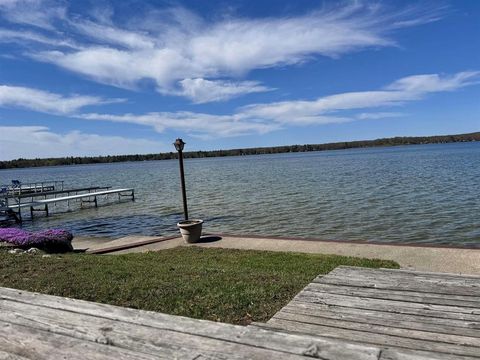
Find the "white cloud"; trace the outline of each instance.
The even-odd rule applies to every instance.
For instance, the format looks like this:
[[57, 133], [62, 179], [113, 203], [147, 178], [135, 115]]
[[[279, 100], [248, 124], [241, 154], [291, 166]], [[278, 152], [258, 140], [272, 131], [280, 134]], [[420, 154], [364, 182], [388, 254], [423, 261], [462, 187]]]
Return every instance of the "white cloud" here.
[[316, 99], [311, 101], [288, 101], [266, 104], [255, 104], [243, 108], [242, 112], [249, 117], [256, 117], [286, 123], [294, 123], [306, 117], [316, 117], [339, 112], [343, 110], [350, 110], [391, 106], [400, 105], [406, 102], [420, 99], [430, 93], [452, 91], [477, 83], [480, 79], [480, 71], [466, 71], [450, 76], [441, 76], [437, 74], [432, 74], [411, 76], [400, 79], [388, 86], [383, 90], [341, 93]]
[[[103, 83], [126, 88], [135, 88], [146, 79], [153, 81], [160, 93], [185, 96], [198, 103], [224, 100], [247, 93], [263, 91], [267, 88], [258, 83], [239, 79], [252, 70], [302, 63], [316, 56], [337, 57], [347, 53], [364, 49], [396, 45], [390, 37], [391, 32], [403, 27], [414, 26], [437, 20], [442, 9], [438, 5], [434, 8], [409, 6], [403, 9], [388, 9], [383, 6], [355, 2], [328, 7], [302, 15], [286, 17], [271, 17], [251, 19], [231, 16], [210, 22], [183, 8], [166, 9], [143, 12], [120, 24], [114, 24], [112, 13], [91, 19], [78, 15], [65, 15], [65, 9], [60, 5], [53, 6], [55, 12], [45, 15], [44, 23], [56, 29], [50, 33], [57, 42], [59, 36], [69, 37], [71, 43], [83, 42], [81, 49], [65, 49], [52, 43], [46, 44], [44, 49], [31, 51], [29, 55], [40, 61], [48, 62]], [[25, 10], [27, 2], [32, 3], [23, 22], [41, 23], [42, 19], [35, 10], [42, 0], [17, 0], [8, 6], [7, 18], [22, 22], [12, 15], [16, 8]]]
[[449, 76], [441, 76], [437, 74], [416, 75], [403, 78], [398, 80], [385, 88], [390, 90], [422, 93], [457, 90], [458, 88], [479, 83], [480, 71], [465, 71]]
[[146, 34], [144, 33], [125, 30], [104, 24], [99, 24], [92, 21], [83, 20], [85, 21], [82, 21], [71, 22], [72, 26], [78, 30], [79, 32], [88, 36], [93, 39], [105, 44], [117, 45], [132, 49], [153, 49], [155, 46], [155, 41]]
[[191, 79], [187, 78], [179, 82], [180, 90], [172, 92], [171, 93], [184, 96], [191, 99], [195, 104], [226, 100], [231, 98], [250, 93], [263, 92], [273, 90], [261, 85], [259, 82], [253, 81], [245, 81], [237, 82], [217, 80], [213, 81], [207, 80], [201, 78]]
[[417, 99], [419, 94], [413, 93], [407, 93], [396, 91], [365, 91], [361, 92], [353, 92], [337, 94], [316, 99], [311, 101], [301, 100], [286, 101], [266, 104], [255, 104], [244, 107], [242, 112], [248, 116], [274, 120], [279, 122], [290, 123], [294, 123], [306, 117], [314, 118], [314, 117], [344, 110], [370, 108], [384, 106], [390, 106]]
[[88, 156], [111, 155], [157, 153], [166, 149], [165, 145], [159, 142], [143, 139], [134, 139], [117, 136], [104, 136], [96, 134], [88, 134], [78, 131], [74, 131], [63, 134], [51, 132], [47, 127], [39, 126], [0, 126], [0, 160], [8, 160], [18, 158], [39, 158], [65, 156]]
[[76, 115], [76, 117], [88, 120], [95, 120], [125, 123], [132, 123], [146, 126], [150, 126], [158, 132], [162, 133], [167, 129], [172, 129], [187, 133], [192, 136], [204, 138], [217, 137], [227, 137], [245, 135], [254, 133], [261, 134], [280, 129], [280, 125], [274, 123], [251, 119], [242, 119], [241, 115], [237, 114], [231, 115], [215, 115], [202, 113], [184, 112], [169, 112], [157, 113], [156, 112], [141, 115], [133, 114], [116, 115], [110, 114], [99, 114], [93, 113]]
[[356, 114], [356, 119], [363, 120], [368, 120], [372, 119], [372, 120], [388, 118], [393, 118], [405, 116], [405, 114], [398, 112], [375, 112], [371, 113], [361, 113], [357, 115]]
[[0, 13], [10, 22], [25, 25], [29, 25], [41, 28], [52, 30], [54, 29], [53, 21], [57, 19], [64, 19], [66, 15], [66, 8], [60, 2], [53, 0], [0, 0]]
[[57, 114], [66, 114], [73, 113], [87, 106], [98, 105], [108, 103], [123, 101], [122, 99], [111, 99], [109, 100], [98, 97], [92, 96], [77, 95], [65, 96], [41, 90], [16, 86], [0, 85], [0, 107], [16, 107], [48, 113]]
[[[57, 50], [53, 50], [32, 54], [33, 58], [42, 61], [54, 63], [69, 70], [88, 76], [97, 81], [124, 88], [135, 89], [139, 80], [148, 78], [147, 73], [149, 71], [146, 57], [152, 55], [148, 53], [132, 52], [110, 48], [98, 47], [77, 52], [67, 53]], [[168, 59], [168, 61], [173, 61], [173, 59]]]
[[[401, 113], [384, 111], [366, 112], [365, 109], [374, 109], [400, 106], [408, 102], [419, 100], [431, 93], [452, 91], [478, 83], [480, 79], [480, 71], [466, 71], [451, 75], [426, 74], [404, 77], [379, 90], [340, 93], [311, 100], [300, 100], [261, 104], [255, 104], [240, 108], [232, 114], [219, 115], [184, 111], [172, 112], [152, 112], [144, 114], [109, 114], [80, 112], [84, 107], [122, 100], [120, 99], [106, 100], [98, 97], [74, 95], [68, 97], [35, 89], [0, 85], [0, 106], [17, 106], [41, 112], [68, 116], [93, 121], [106, 121], [120, 123], [130, 123], [150, 127], [160, 133], [170, 130], [180, 131], [200, 138], [227, 137], [254, 134], [262, 134], [293, 126], [318, 125], [361, 120], [376, 119], [401, 116]], [[222, 96], [216, 93], [215, 83], [212, 88], [212, 96]], [[200, 98], [207, 95], [196, 94], [191, 97]], [[258, 86], [254, 82], [253, 87]]]
[[471, 71], [458, 73], [451, 76], [442, 76], [434, 74], [405, 77], [396, 81], [382, 90], [343, 93], [323, 97], [309, 101], [303, 100], [251, 105], [238, 109], [235, 113], [228, 115], [216, 115], [188, 112], [176, 112], [150, 113], [142, 115], [134, 114], [119, 115], [91, 113], [76, 115], [81, 118], [91, 120], [133, 123], [154, 128], [158, 132], [163, 132], [167, 129], [179, 130], [194, 136], [209, 137], [218, 136], [222, 137], [243, 135], [254, 133], [265, 133], [291, 126], [318, 125], [333, 123], [341, 123], [349, 121], [399, 117], [402, 113], [381, 111], [375, 112], [365, 112], [364, 109], [372, 109], [399, 106], [408, 102], [421, 99], [430, 93], [452, 91], [477, 83], [480, 78], [480, 72]]
[[58, 47], [65, 47], [79, 49], [82, 47], [71, 40], [65, 39], [59, 39], [47, 36], [33, 32], [29, 31], [23, 31], [3, 29], [0, 28], [0, 42], [7, 42], [24, 44], [39, 43], [45, 45], [53, 46]]

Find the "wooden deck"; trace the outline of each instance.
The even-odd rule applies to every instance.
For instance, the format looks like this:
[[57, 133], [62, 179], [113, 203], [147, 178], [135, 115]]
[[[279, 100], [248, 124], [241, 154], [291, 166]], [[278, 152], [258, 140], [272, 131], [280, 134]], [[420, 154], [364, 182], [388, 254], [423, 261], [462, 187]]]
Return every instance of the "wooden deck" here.
[[301, 292], [286, 306], [265, 324], [255, 324], [259, 327], [299, 334], [323, 336], [375, 346], [437, 353], [435, 356], [447, 359], [468, 358], [480, 358], [480, 277], [437, 273], [428, 273], [403, 270], [369, 269], [341, 266], [323, 277], [319, 276]]
[[245, 327], [125, 308], [4, 288], [0, 288], [0, 359], [260, 359], [297, 359], [301, 358], [375, 360], [480, 359], [480, 277], [341, 267], [310, 284], [266, 324], [257, 324]]

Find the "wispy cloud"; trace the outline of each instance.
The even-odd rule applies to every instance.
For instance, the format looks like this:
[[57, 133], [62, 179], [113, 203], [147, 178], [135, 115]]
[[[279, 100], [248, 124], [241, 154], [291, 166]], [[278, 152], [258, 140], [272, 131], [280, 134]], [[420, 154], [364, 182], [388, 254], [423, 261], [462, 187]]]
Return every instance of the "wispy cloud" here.
[[80, 48], [72, 42], [68, 40], [57, 39], [42, 35], [34, 32], [28, 31], [20, 31], [16, 30], [0, 29], [0, 42], [22, 43], [24, 44], [37, 43], [61, 47]]
[[80, 33], [101, 44], [106, 44], [114, 46], [118, 46], [129, 49], [151, 49], [155, 48], [156, 43], [155, 39], [149, 36], [147, 32], [125, 30], [108, 24], [97, 23], [90, 20], [69, 20], [70, 25]]
[[[147, 12], [131, 18], [128, 23], [116, 23], [111, 15], [91, 18], [69, 13], [62, 4], [48, 7], [54, 9], [43, 14], [38, 11], [43, 0], [3, 0], [4, 16], [10, 21], [16, 21], [50, 30], [51, 42], [36, 40], [46, 45], [43, 49], [31, 49], [30, 56], [37, 60], [54, 64], [99, 82], [121, 87], [134, 89], [146, 79], [153, 81], [160, 93], [187, 97], [196, 103], [225, 100], [245, 94], [267, 90], [268, 86], [243, 79], [251, 70], [298, 64], [317, 56], [339, 57], [344, 54], [368, 48], [375, 48], [396, 45], [391, 35], [400, 28], [421, 25], [438, 19], [443, 11], [442, 7], [411, 6], [400, 9], [389, 9], [378, 3], [374, 5], [356, 1], [331, 7], [327, 7], [298, 16], [257, 18], [253, 19], [231, 16], [210, 22], [183, 8], [173, 8]], [[83, 43], [79, 49], [68, 49], [54, 44], [61, 40], [72, 44]], [[26, 11], [25, 17], [19, 17], [20, 11]]]
[[405, 114], [400, 112], [374, 112], [370, 113], [362, 113], [355, 115], [356, 119], [363, 120], [372, 120], [390, 118], [396, 118], [400, 117], [405, 116]]
[[80, 95], [65, 96], [58, 94], [41, 90], [24, 87], [3, 85], [0, 85], [0, 107], [15, 107], [53, 114], [68, 114], [76, 112], [85, 107], [90, 106], [123, 101], [123, 99], [104, 99], [100, 97]]
[[[172, 93], [184, 96], [190, 99], [195, 103], [203, 103], [226, 100], [231, 98], [250, 93], [264, 92], [273, 90], [275, 90], [262, 85], [256, 81], [245, 81], [237, 82], [218, 80], [213, 81], [200, 78], [192, 79], [188, 78], [180, 81], [179, 84], [180, 89], [176, 91], [167, 91], [167, 94]], [[164, 90], [160, 89], [158, 90], [161, 92]]]
[[55, 29], [53, 22], [56, 20], [60, 20], [65, 19], [67, 10], [61, 1], [49, 0], [0, 0], [0, 12], [7, 21], [18, 24], [29, 25], [40, 28], [51, 30]]
[[216, 115], [203, 113], [185, 112], [154, 112], [140, 115], [136, 114], [125, 114], [121, 115], [92, 113], [75, 115], [76, 117], [88, 120], [105, 121], [124, 123], [130, 123], [153, 127], [157, 132], [161, 133], [169, 129], [177, 130], [189, 134], [190, 136], [202, 138], [221, 137], [228, 137], [252, 134], [263, 134], [282, 128], [279, 124], [246, 118], [242, 118], [242, 114], [226, 115]]
[[[78, 117], [89, 120], [94, 120], [132, 123], [152, 127], [158, 132], [163, 132], [167, 129], [180, 130], [191, 135], [204, 137], [213, 136], [228, 137], [256, 133], [265, 133], [281, 129], [287, 126], [319, 125], [333, 123], [340, 123], [358, 120], [378, 119], [402, 116], [397, 112], [388, 112], [382, 110], [390, 107], [397, 107], [409, 102], [419, 100], [432, 93], [457, 90], [477, 83], [480, 79], [480, 71], [465, 71], [450, 76], [434, 74], [410, 76], [398, 80], [380, 90], [342, 93], [323, 97], [313, 100], [303, 100], [279, 102], [266, 104], [255, 104], [238, 109], [235, 113], [227, 115], [217, 115], [188, 112], [178, 112], [150, 113], [141, 115], [133, 114], [120, 115], [91, 113], [78, 115]], [[383, 109], [377, 112], [365, 112], [365, 108], [370, 110], [378, 108]]]
[[[200, 138], [217, 137], [228, 137], [252, 134], [263, 134], [291, 126], [317, 125], [348, 122], [358, 120], [368, 120], [403, 116], [398, 112], [384, 111], [385, 108], [396, 107], [412, 101], [419, 100], [432, 93], [454, 91], [480, 82], [480, 71], [466, 71], [451, 75], [430, 74], [410, 76], [399, 79], [379, 90], [340, 93], [311, 100], [299, 100], [250, 105], [237, 109], [235, 113], [220, 115], [185, 111], [171, 112], [152, 112], [144, 114], [112, 114], [83, 112], [86, 107], [121, 101], [123, 99], [105, 99], [93, 96], [77, 95], [67, 96], [30, 88], [0, 85], [0, 107], [18, 107], [53, 114], [62, 115], [94, 121], [106, 121], [120, 123], [129, 123], [152, 127], [156, 131], [160, 133], [170, 129], [181, 131]], [[213, 88], [210, 95], [206, 94], [201, 96], [216, 96]], [[382, 111], [371, 111], [378, 108]], [[253, 83], [253, 87], [258, 85]]]
[[466, 86], [480, 83], [480, 71], [463, 71], [465, 72], [460, 72], [453, 75], [442, 76], [438, 74], [415, 75], [403, 78], [398, 80], [385, 88], [388, 90], [418, 93], [424, 93], [444, 91], [453, 91]]
[[348, 110], [383, 107], [400, 105], [406, 102], [418, 100], [431, 93], [452, 91], [480, 82], [480, 71], [464, 71], [451, 76], [443, 76], [436, 74], [418, 75], [406, 77], [398, 80], [380, 90], [342, 93], [324, 97], [309, 101], [288, 101], [265, 104], [257, 104], [248, 106], [242, 109], [242, 113], [253, 118], [269, 119], [283, 123], [290, 123], [303, 122], [303, 118], [314, 119], [319, 116], [320, 123], [325, 115]]
[[26, 158], [69, 156], [92, 156], [149, 153], [155, 153], [165, 149], [165, 145], [159, 142], [143, 139], [135, 139], [116, 136], [104, 136], [96, 134], [90, 134], [77, 131], [73, 131], [65, 133], [56, 133], [43, 126], [0, 126], [0, 139], [1, 159], [7, 160], [21, 157]]

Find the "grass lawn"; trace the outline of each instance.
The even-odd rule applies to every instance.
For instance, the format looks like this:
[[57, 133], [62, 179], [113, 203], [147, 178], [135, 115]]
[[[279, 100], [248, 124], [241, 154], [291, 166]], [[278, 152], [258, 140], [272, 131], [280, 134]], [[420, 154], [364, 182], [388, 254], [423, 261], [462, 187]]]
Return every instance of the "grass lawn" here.
[[20, 289], [122, 306], [237, 324], [246, 324], [252, 321], [266, 321], [318, 275], [327, 273], [339, 265], [398, 268], [397, 264], [391, 261], [373, 260], [339, 256], [222, 249], [208, 249], [197, 247], [181, 247], [157, 252], [116, 255], [94, 255], [76, 254], [45, 257], [41, 255], [9, 254], [4, 250], [0, 250], [0, 286]]

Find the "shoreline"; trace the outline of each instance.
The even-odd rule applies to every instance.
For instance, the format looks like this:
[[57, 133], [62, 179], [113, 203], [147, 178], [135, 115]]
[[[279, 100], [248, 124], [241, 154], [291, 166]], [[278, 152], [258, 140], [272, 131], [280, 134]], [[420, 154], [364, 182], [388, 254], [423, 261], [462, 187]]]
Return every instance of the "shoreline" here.
[[179, 236], [162, 237], [130, 236], [100, 243], [93, 238], [77, 237], [72, 243], [76, 249], [83, 249], [88, 248], [87, 253], [94, 254], [106, 254], [117, 255], [134, 252], [160, 251], [181, 246], [196, 246], [214, 248], [224, 248], [246, 250], [255, 250], [306, 253], [328, 254], [366, 258], [373, 258], [396, 261], [403, 269], [436, 272], [480, 275], [480, 248], [462, 248], [423, 246], [403, 244], [381, 244], [350, 242], [296, 239], [297, 238], [282, 238], [220, 234], [205, 234], [200, 243], [188, 244]]
[[[246, 234], [239, 234], [219, 232], [205, 232], [201, 234], [204, 237], [210, 237], [214, 236], [223, 237], [234, 237], [248, 239], [264, 239], [296, 241], [318, 242], [327, 243], [352, 244], [388, 246], [399, 247], [409, 247], [430, 248], [451, 249], [480, 250], [480, 243], [468, 245], [443, 244], [439, 244], [431, 242], [419, 243], [421, 242], [407, 242], [403, 243], [397, 242], [384, 242], [376, 240], [348, 240], [326, 239], [311, 237], [285, 236]], [[87, 239], [94, 241], [106, 242], [110, 242], [126, 238], [139, 238], [139, 237], [147, 239], [172, 239], [180, 236], [179, 234], [175, 235], [161, 235], [157, 236], [153, 235], [131, 234], [122, 236], [110, 237], [82, 235], [75, 236], [75, 238], [84, 240]]]
[[360, 240], [342, 240], [298, 237], [292, 236], [287, 237], [283, 236], [265, 235], [234, 234], [230, 233], [205, 233], [205, 236], [213, 236], [236, 237], [259, 239], [263, 239], [265, 238], [281, 240], [300, 241], [326, 242], [339, 243], [375, 245], [398, 246], [402, 247], [406, 246], [411, 247], [439, 248], [454, 249], [480, 249], [480, 243], [465, 246], [450, 244], [438, 244], [429, 242], [421, 243], [410, 243], [388, 242]]
[[[468, 133], [443, 135], [417, 136], [401, 136], [363, 140], [344, 141], [312, 144], [306, 144], [280, 145], [264, 147], [239, 148], [220, 150], [195, 150], [184, 152], [185, 159], [214, 158], [263, 155], [269, 155], [291, 153], [302, 153], [360, 149], [384, 148], [393, 147], [423, 145], [448, 144], [480, 142], [480, 131]], [[0, 170], [12, 170], [26, 168], [33, 168], [66, 166], [118, 163], [173, 160], [177, 158], [177, 154], [170, 152], [154, 154], [128, 154], [89, 156], [78, 156], [32, 159], [20, 159], [0, 160]], [[75, 158], [75, 161], [68, 161]]]

